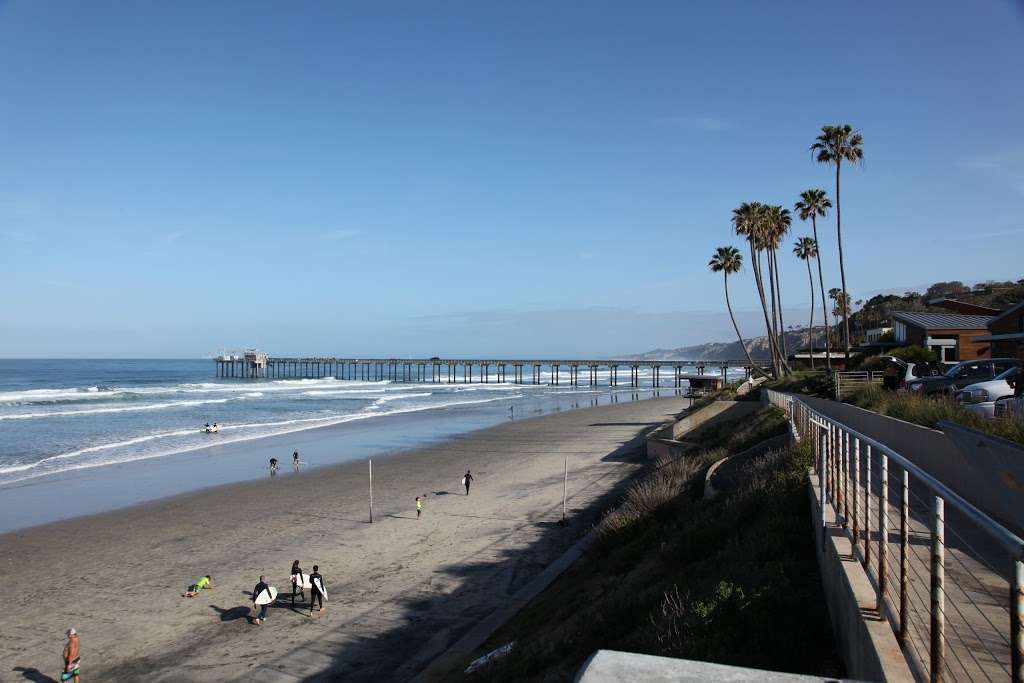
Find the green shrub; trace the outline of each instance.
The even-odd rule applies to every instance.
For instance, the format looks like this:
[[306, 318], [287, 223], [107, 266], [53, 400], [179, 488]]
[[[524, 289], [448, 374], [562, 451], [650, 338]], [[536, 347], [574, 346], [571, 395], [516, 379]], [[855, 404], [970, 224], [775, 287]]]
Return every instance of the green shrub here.
[[891, 350], [890, 355], [895, 357], [908, 363], [923, 362], [931, 362], [937, 360], [935, 352], [918, 345], [911, 345], [904, 347], [899, 347]]
[[825, 370], [805, 371], [795, 372], [785, 377], [764, 383], [762, 387], [790, 393], [795, 393], [814, 396], [827, 397], [834, 395], [834, 388], [833, 375]]

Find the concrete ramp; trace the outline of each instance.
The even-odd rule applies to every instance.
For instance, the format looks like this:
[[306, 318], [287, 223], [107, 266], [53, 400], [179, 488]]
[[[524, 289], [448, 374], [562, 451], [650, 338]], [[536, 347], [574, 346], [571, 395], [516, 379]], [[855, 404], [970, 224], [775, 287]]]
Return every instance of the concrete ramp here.
[[948, 464], [958, 469], [957, 476], [958, 485], [955, 490], [969, 500], [985, 500], [984, 510], [1006, 525], [1010, 530], [1020, 536], [1024, 530], [1024, 448], [1019, 444], [960, 425], [943, 421], [939, 425], [948, 439], [955, 445], [958, 457]]

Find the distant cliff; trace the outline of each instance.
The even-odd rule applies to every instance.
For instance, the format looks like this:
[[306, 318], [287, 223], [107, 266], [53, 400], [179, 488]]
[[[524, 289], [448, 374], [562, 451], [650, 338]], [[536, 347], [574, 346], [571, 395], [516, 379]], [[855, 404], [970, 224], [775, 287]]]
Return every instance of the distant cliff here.
[[[628, 357], [643, 360], [647, 359], [654, 360], [739, 360], [745, 357], [739, 341], [731, 342], [714, 342], [672, 349], [656, 349]], [[770, 356], [767, 336], [749, 338], [745, 340], [747, 348], [752, 358], [756, 360], [767, 360]], [[786, 342], [789, 353], [807, 346], [807, 331], [786, 332]], [[815, 350], [823, 350], [824, 333], [817, 331], [815, 337]]]

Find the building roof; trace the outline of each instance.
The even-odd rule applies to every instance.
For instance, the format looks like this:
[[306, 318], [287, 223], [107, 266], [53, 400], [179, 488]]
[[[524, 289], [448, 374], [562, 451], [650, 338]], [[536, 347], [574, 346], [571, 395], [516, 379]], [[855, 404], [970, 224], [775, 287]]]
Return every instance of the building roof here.
[[927, 304], [946, 309], [960, 314], [981, 315], [1000, 315], [1001, 309], [962, 301], [947, 297], [939, 297], [928, 300]]
[[992, 316], [986, 315], [972, 315], [937, 313], [911, 312], [893, 312], [894, 319], [925, 330], [940, 329], [986, 329], [988, 324], [992, 320]]
[[989, 321], [992, 323], [1002, 319], [1014, 313], [1024, 307], [1024, 300], [1004, 310]]

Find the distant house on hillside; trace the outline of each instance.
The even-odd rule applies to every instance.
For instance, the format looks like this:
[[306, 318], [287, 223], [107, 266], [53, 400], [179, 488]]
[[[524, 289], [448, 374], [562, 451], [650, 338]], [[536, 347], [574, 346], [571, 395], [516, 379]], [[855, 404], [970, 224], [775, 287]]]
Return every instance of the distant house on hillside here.
[[917, 345], [933, 350], [940, 362], [951, 363], [989, 357], [990, 345], [984, 342], [978, 342], [973, 339], [988, 330], [987, 324], [992, 320], [993, 316], [938, 313], [906, 312], [893, 312], [894, 339], [900, 346]]
[[973, 337], [971, 341], [981, 344], [991, 344], [991, 357], [1021, 357], [1021, 351], [1024, 346], [1024, 301], [1007, 309], [991, 319], [987, 324], [988, 334]]

